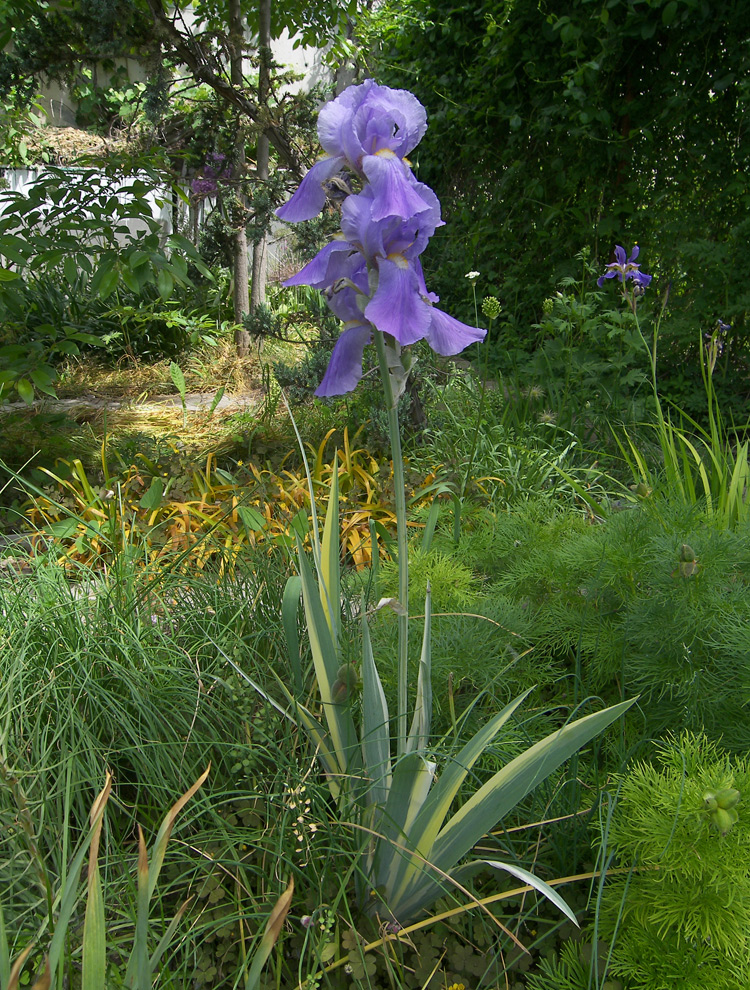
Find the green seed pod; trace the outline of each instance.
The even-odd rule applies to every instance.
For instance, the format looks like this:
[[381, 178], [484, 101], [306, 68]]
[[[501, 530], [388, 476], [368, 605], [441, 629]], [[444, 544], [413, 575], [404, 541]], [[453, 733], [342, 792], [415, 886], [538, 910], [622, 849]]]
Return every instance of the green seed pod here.
[[716, 811], [719, 806], [715, 792], [707, 791], [703, 796], [703, 798], [706, 810], [711, 812]]
[[737, 813], [735, 809], [727, 810], [718, 807], [710, 816], [713, 823], [718, 829], [722, 835], [726, 835], [732, 828], [736, 822], [738, 817]]
[[719, 808], [725, 810], [733, 810], [740, 800], [740, 791], [734, 788], [724, 788], [716, 793], [715, 797]]
[[681, 548], [680, 557], [680, 562], [695, 562], [697, 559], [694, 551], [690, 545], [686, 544], [682, 544]]

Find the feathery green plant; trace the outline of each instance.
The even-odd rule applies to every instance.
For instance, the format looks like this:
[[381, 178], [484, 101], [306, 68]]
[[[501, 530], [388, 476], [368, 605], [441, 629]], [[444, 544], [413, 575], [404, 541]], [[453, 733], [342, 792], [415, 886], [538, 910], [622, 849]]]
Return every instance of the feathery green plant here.
[[743, 800], [750, 791], [750, 771], [746, 759], [731, 759], [705, 737], [685, 733], [662, 744], [656, 763], [637, 763], [621, 776], [619, 794], [614, 814], [602, 838], [621, 864], [633, 872], [612, 876], [605, 885], [598, 920], [599, 935], [613, 943], [611, 969], [636, 990], [669, 990], [678, 985], [685, 990], [733, 990], [750, 985], [750, 861], [747, 814]]

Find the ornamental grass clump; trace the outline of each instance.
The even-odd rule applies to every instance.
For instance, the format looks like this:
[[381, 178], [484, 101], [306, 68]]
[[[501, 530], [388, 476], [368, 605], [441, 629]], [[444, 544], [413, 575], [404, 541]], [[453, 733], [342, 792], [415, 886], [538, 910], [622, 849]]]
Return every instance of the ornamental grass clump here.
[[[608, 279], [619, 278], [623, 300], [632, 312], [637, 332], [649, 360], [655, 415], [654, 428], [663, 459], [663, 473], [667, 490], [688, 503], [705, 503], [706, 513], [728, 529], [750, 520], [750, 500], [746, 497], [750, 483], [750, 441], [744, 438], [744, 431], [728, 429], [724, 423], [715, 391], [713, 377], [717, 359], [724, 345], [724, 336], [732, 327], [718, 320], [716, 330], [699, 338], [700, 369], [706, 397], [707, 429], [678, 407], [666, 412], [657, 387], [657, 354], [660, 324], [668, 302], [669, 288], [664, 295], [659, 316], [654, 321], [652, 339], [650, 345], [642, 331], [638, 316], [638, 302], [652, 281], [652, 276], [642, 273], [637, 262], [639, 247], [635, 247], [627, 259], [625, 249], [618, 245], [614, 248], [616, 260], [596, 282], [601, 288]], [[645, 457], [626, 432], [624, 440], [616, 439], [624, 459], [633, 474], [635, 484], [644, 491], [651, 491], [656, 480], [648, 469]], [[679, 419], [679, 427], [673, 423], [673, 412]]]
[[[373, 653], [365, 607], [361, 611], [362, 660], [358, 671], [342, 678], [340, 548], [337, 475], [335, 471], [322, 539], [313, 514], [313, 570], [300, 542], [298, 553], [299, 577], [290, 578], [289, 599], [301, 592], [320, 700], [318, 708], [303, 704], [297, 664], [294, 693], [280, 681], [290, 705], [288, 715], [309, 732], [343, 821], [362, 837], [360, 867], [354, 877], [360, 911], [386, 919], [393, 933], [424, 912], [450, 887], [467, 894], [458, 865], [480, 838], [565, 760], [629, 708], [629, 701], [568, 723], [509, 762], [455, 808], [473, 767], [523, 703], [529, 691], [512, 700], [437, 770], [441, 754], [435, 752], [431, 731], [431, 593], [428, 585], [412, 720], [409, 725], [408, 646], [409, 604], [408, 549], [404, 473], [397, 409], [414, 362], [412, 344], [425, 339], [438, 354], [452, 355], [483, 339], [487, 331], [461, 323], [435, 307], [439, 299], [426, 288], [419, 258], [441, 220], [439, 202], [431, 189], [416, 179], [406, 159], [426, 130], [426, 112], [412, 94], [367, 82], [347, 90], [321, 111], [317, 133], [328, 156], [312, 168], [291, 200], [277, 212], [281, 219], [295, 222], [316, 217], [326, 202], [325, 184], [344, 168], [350, 173], [342, 186], [354, 190], [342, 202], [341, 232], [286, 285], [308, 285], [323, 291], [331, 309], [345, 324], [317, 393], [325, 397], [353, 391], [361, 378], [364, 348], [372, 341], [376, 348], [391, 441], [397, 527], [398, 597], [388, 603], [398, 615], [397, 712], [393, 723]], [[503, 862], [483, 861], [483, 865], [505, 870], [538, 890], [574, 919], [559, 895], [529, 872]], [[298, 656], [295, 627], [289, 649], [294, 665]], [[478, 866], [476, 861], [467, 865], [464, 877]], [[354, 706], [361, 685], [361, 706]]]

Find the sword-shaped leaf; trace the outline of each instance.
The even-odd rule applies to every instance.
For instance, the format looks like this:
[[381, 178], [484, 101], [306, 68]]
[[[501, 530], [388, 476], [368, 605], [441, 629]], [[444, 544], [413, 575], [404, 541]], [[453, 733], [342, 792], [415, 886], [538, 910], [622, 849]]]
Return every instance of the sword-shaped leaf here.
[[410, 918], [442, 894], [442, 886], [435, 878], [437, 874], [450, 874], [460, 861], [487, 832], [536, 786], [573, 754], [626, 712], [637, 699], [633, 699], [569, 723], [531, 747], [500, 770], [465, 802], [440, 831], [431, 847], [419, 846], [419, 851], [437, 870], [431, 875], [424, 871], [418, 876], [412, 877], [410, 890], [402, 882], [391, 910], [397, 917]]
[[334, 458], [331, 486], [323, 531], [320, 560], [319, 578], [321, 603], [323, 607], [334, 643], [338, 643], [341, 593], [340, 588], [339, 496], [338, 477], [338, 454]]
[[382, 837], [378, 843], [374, 864], [375, 881], [374, 886], [383, 887], [387, 890], [390, 907], [390, 893], [393, 889], [394, 879], [402, 866], [407, 870], [414, 869], [413, 858], [404, 847], [410, 847], [409, 835], [427, 799], [434, 780], [436, 764], [428, 761], [418, 752], [404, 755], [394, 766], [390, 790], [380, 825]]
[[[377, 808], [385, 809], [391, 784], [390, 731], [389, 713], [382, 683], [375, 664], [366, 616], [365, 604], [363, 599], [362, 608], [363, 657], [362, 664], [362, 747], [365, 772], [370, 781], [366, 800]], [[379, 819], [377, 814], [374, 823], [375, 828]]]
[[406, 753], [425, 749], [428, 744], [431, 725], [432, 701], [431, 662], [431, 589], [428, 581], [426, 596], [424, 628], [413, 719], [405, 749]]
[[403, 858], [389, 888], [390, 893], [397, 904], [406, 895], [407, 889], [424, 870], [422, 859], [430, 861], [433, 844], [441, 829], [452, 804], [466, 776], [494, 738], [533, 689], [529, 688], [481, 728], [451, 761], [442, 773], [408, 833], [408, 844], [419, 856], [409, 863], [408, 858]]
[[294, 575], [288, 578], [284, 590], [282, 604], [282, 623], [287, 646], [287, 652], [292, 673], [292, 682], [297, 695], [301, 696], [303, 689], [302, 671], [299, 647], [299, 638], [297, 624], [297, 611], [301, 593], [301, 581], [298, 576]]
[[337, 651], [321, 601], [321, 596], [302, 548], [298, 540], [298, 559], [307, 627], [318, 687], [333, 750], [338, 765], [349, 773], [359, 762], [355, 755], [358, 745], [355, 727], [349, 706], [336, 700], [333, 691], [333, 686], [336, 682], [340, 665]]

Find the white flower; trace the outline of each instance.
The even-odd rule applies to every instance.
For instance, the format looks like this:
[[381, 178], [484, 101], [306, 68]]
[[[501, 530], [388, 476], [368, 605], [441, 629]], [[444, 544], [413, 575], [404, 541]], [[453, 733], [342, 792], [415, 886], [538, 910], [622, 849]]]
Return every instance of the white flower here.
[[465, 277], [470, 280], [473, 281], [480, 277], [480, 272], [476, 271], [471, 271], [466, 273]]

